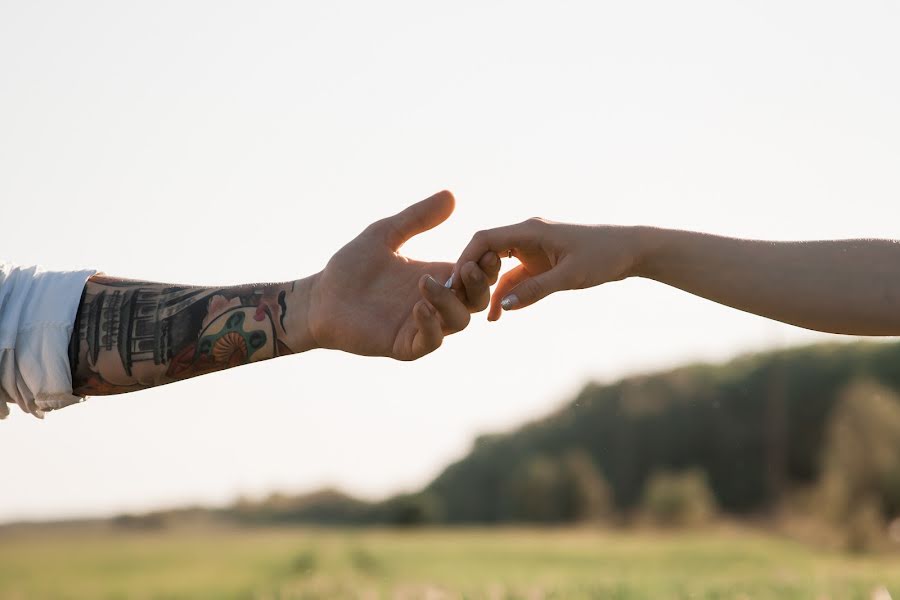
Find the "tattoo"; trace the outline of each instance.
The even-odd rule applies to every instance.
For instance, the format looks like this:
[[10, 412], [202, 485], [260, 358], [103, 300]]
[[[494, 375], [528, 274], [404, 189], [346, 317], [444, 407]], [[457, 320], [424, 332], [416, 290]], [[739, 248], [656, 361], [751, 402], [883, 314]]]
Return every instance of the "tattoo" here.
[[[69, 345], [74, 387], [77, 393], [97, 395], [119, 393], [171, 382], [222, 369], [266, 359], [292, 352], [284, 339], [284, 318], [287, 308], [285, 300], [287, 284], [257, 285], [222, 288], [209, 288], [161, 284], [94, 277], [86, 285]], [[276, 331], [276, 318], [282, 326]]]
[[[285, 329], [284, 320], [287, 313], [287, 308], [285, 300], [286, 294], [286, 290], [281, 290], [278, 295], [278, 304], [281, 309], [280, 322], [282, 329]], [[292, 285], [292, 292], [293, 290], [293, 283]]]

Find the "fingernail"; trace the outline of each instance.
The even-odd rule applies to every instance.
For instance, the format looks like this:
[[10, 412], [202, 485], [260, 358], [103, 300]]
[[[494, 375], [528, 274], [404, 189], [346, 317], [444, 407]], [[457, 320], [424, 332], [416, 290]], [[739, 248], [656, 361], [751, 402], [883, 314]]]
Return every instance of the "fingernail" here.
[[426, 281], [426, 285], [432, 293], [436, 293], [442, 289], [442, 286], [430, 275], [428, 275]]
[[474, 262], [472, 263], [468, 263], [473, 265], [469, 272], [470, 273], [469, 278], [476, 283], [481, 283], [482, 277], [481, 271]]
[[520, 303], [518, 298], [516, 294], [511, 294], [501, 299], [501, 307], [505, 310], [509, 310], [516, 307]]
[[453, 284], [454, 276], [455, 275], [451, 274], [450, 278], [447, 280], [444, 286], [446, 288], [451, 288]]

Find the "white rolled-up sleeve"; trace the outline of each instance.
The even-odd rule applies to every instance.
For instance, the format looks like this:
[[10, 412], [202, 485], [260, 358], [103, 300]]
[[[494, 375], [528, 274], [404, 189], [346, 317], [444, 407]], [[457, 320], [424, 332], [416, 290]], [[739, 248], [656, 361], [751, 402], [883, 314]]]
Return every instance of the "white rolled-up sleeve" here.
[[0, 261], [0, 420], [9, 414], [8, 404], [17, 404], [26, 412], [42, 418], [45, 412], [80, 402], [83, 398], [74, 395], [68, 350], [70, 337], [85, 283], [97, 270], [47, 271], [35, 266], [21, 267]]

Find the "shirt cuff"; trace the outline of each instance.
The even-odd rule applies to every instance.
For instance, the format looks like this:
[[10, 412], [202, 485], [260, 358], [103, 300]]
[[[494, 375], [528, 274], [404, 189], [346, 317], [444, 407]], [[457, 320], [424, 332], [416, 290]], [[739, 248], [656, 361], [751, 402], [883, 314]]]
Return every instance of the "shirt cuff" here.
[[35, 266], [19, 267], [6, 263], [0, 263], [0, 420], [9, 414], [7, 403], [19, 405], [24, 411], [41, 418], [45, 412], [80, 402], [84, 398], [74, 395], [68, 350], [74, 322], [86, 282], [97, 270], [47, 271]]

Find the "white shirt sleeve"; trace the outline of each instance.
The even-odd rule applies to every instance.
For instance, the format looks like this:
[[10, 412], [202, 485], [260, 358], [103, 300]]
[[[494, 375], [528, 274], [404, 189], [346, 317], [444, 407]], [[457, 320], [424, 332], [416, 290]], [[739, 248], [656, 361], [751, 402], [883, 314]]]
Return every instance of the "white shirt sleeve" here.
[[79, 402], [84, 399], [73, 394], [68, 348], [74, 322], [85, 283], [97, 270], [65, 271], [46, 271], [36, 266], [20, 267], [0, 261], [0, 420], [9, 414], [8, 404], [17, 403], [24, 411], [41, 418], [45, 412]]

